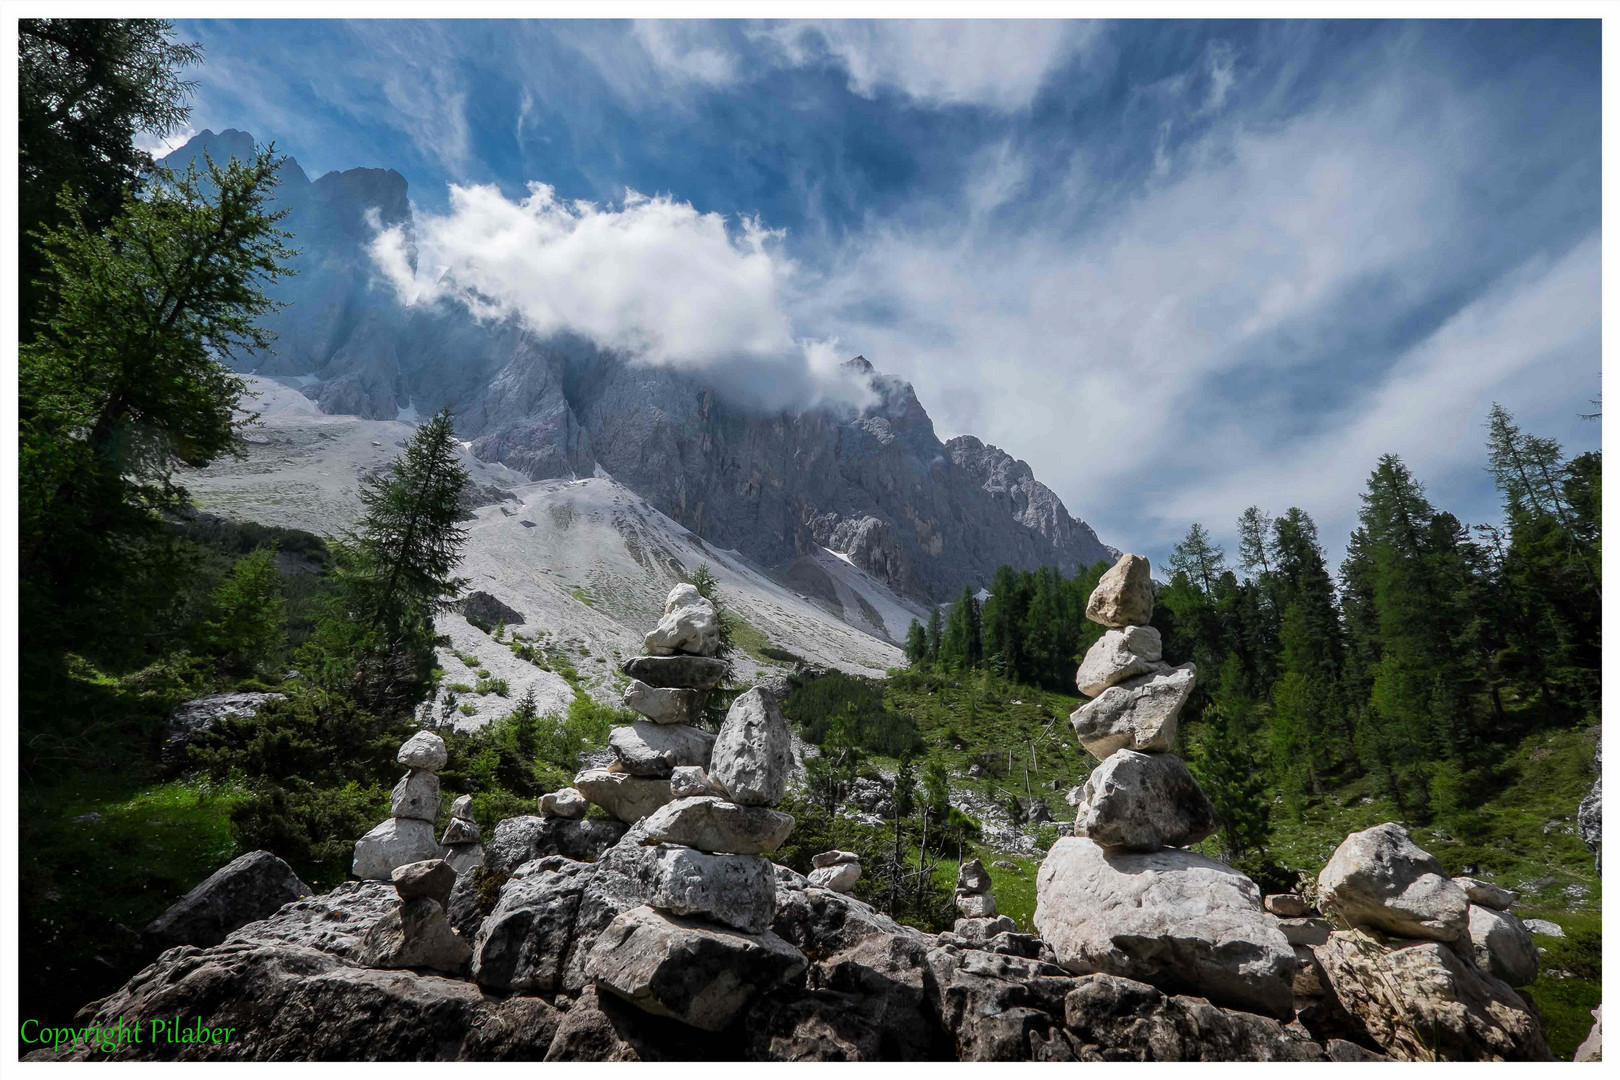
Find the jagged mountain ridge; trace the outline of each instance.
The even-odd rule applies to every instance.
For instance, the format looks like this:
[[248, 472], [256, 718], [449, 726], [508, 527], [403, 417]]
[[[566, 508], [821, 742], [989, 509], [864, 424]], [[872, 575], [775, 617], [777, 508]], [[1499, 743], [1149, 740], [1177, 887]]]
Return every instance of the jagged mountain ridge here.
[[[323, 411], [380, 420], [411, 419], [447, 405], [455, 412], [457, 430], [481, 460], [500, 463], [532, 480], [608, 475], [709, 543], [739, 552], [786, 581], [812, 574], [821, 550], [833, 552], [894, 593], [918, 603], [948, 600], [964, 586], [984, 587], [998, 565], [1078, 567], [1116, 554], [1018, 459], [969, 435], [942, 442], [909, 383], [880, 374], [861, 356], [849, 362], [853, 374], [869, 380], [878, 401], [858, 414], [830, 407], [769, 414], [730, 402], [694, 373], [638, 365], [572, 335], [536, 336], [515, 321], [480, 322], [457, 305], [405, 306], [375, 277], [365, 247], [375, 227], [410, 221], [406, 179], [393, 170], [359, 169], [328, 173], [313, 181], [288, 158], [277, 199], [291, 210], [283, 226], [294, 233], [299, 275], [277, 288], [287, 307], [270, 321], [279, 336], [276, 350], [245, 365], [261, 375], [295, 379]], [[178, 167], [206, 151], [217, 161], [251, 152], [251, 134], [203, 131], [165, 160]]]

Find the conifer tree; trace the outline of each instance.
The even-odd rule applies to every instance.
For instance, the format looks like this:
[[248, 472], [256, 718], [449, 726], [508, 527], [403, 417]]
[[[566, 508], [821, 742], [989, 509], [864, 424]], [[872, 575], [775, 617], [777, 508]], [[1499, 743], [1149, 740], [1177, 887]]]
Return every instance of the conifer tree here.
[[916, 666], [924, 662], [927, 657], [927, 635], [923, 626], [917, 619], [913, 618], [909, 625], [904, 645], [904, 652], [909, 664]]

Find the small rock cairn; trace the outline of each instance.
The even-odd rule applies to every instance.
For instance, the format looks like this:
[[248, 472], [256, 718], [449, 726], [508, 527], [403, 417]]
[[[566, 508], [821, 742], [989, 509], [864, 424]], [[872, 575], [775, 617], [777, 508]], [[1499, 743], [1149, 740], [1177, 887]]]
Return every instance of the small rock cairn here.
[[390, 877], [401, 902], [375, 923], [362, 942], [355, 959], [364, 966], [389, 969], [424, 968], [459, 974], [472, 956], [471, 946], [452, 928], [445, 913], [458, 873], [446, 860], [436, 858], [399, 866]]
[[442, 850], [433, 833], [440, 807], [440, 787], [437, 772], [446, 764], [448, 754], [443, 739], [432, 732], [419, 731], [400, 747], [396, 760], [408, 770], [392, 791], [390, 816], [356, 842], [352, 870], [356, 878], [389, 881], [395, 868], [411, 863], [439, 858]]
[[998, 915], [996, 901], [990, 891], [992, 879], [980, 860], [976, 858], [961, 864], [957, 877], [955, 897], [956, 906], [965, 919], [993, 919]]
[[1127, 553], [1105, 573], [1088, 601], [1087, 618], [1109, 628], [1088, 650], [1076, 674], [1079, 691], [1092, 699], [1071, 714], [1071, 723], [1082, 746], [1101, 762], [1081, 787], [1073, 835], [1090, 839], [1104, 849], [1148, 852], [1193, 844], [1213, 833], [1218, 824], [1213, 807], [1181, 760], [1168, 752], [1175, 739], [1178, 716], [1194, 685], [1195, 664], [1173, 667], [1162, 660], [1161, 633], [1148, 625], [1155, 602], [1148, 559]]
[[484, 863], [484, 856], [479, 827], [473, 817], [471, 795], [462, 795], [452, 803], [450, 821], [440, 839], [444, 860], [459, 876]]
[[858, 853], [839, 850], [831, 850], [815, 855], [812, 860], [813, 869], [808, 877], [809, 884], [840, 893], [849, 893], [863, 873]]

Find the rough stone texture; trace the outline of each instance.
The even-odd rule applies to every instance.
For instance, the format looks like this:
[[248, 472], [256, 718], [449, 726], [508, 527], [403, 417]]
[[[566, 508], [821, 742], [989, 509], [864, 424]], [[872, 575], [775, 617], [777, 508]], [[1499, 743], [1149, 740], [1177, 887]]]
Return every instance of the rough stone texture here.
[[748, 933], [756, 933], [769, 929], [775, 913], [776, 882], [770, 861], [762, 856], [708, 853], [688, 847], [660, 845], [641, 848], [641, 857], [633, 875], [642, 896], [650, 906], [667, 913], [684, 916], [700, 916]]
[[756, 993], [771, 989], [799, 976], [808, 964], [803, 953], [772, 933], [745, 934], [639, 907], [617, 917], [598, 938], [587, 967], [599, 990], [608, 990], [652, 1015], [666, 1016], [704, 1030], [718, 1031], [726, 1027]]
[[1209, 836], [1219, 827], [1214, 808], [1180, 758], [1167, 754], [1146, 754], [1121, 748], [1094, 769], [1082, 789], [1081, 801], [1075, 822], [1074, 835], [1088, 837], [1105, 848], [1150, 851], [1163, 847], [1185, 847]]
[[486, 866], [493, 873], [512, 873], [525, 863], [552, 855], [560, 855], [573, 860], [594, 861], [624, 836], [628, 826], [616, 821], [528, 816], [503, 819], [497, 825], [486, 854]]
[[652, 1062], [668, 1060], [648, 1037], [649, 1017], [610, 994], [599, 994], [594, 986], [586, 986], [562, 1016], [554, 1038], [545, 1056], [547, 1062]]
[[479, 984], [494, 990], [531, 993], [550, 993], [558, 990], [584, 888], [594, 868], [556, 855], [526, 864], [502, 886], [499, 899], [488, 917], [483, 919], [472, 943], [471, 975]]
[[1543, 935], [1555, 938], [1562, 938], [1566, 936], [1562, 927], [1558, 924], [1549, 920], [1531, 918], [1523, 920], [1523, 924], [1531, 933]]
[[1453, 877], [1452, 881], [1463, 888], [1470, 903], [1499, 910], [1507, 910], [1518, 900], [1518, 894], [1514, 891], [1470, 877]]
[[818, 869], [829, 867], [842, 863], [857, 863], [861, 862], [859, 853], [835, 849], [819, 853], [812, 857], [812, 867]]
[[284, 694], [269, 692], [231, 692], [200, 697], [180, 703], [168, 717], [163, 730], [163, 753], [166, 758], [176, 761], [184, 760], [184, 747], [206, 731], [221, 717], [251, 717], [268, 701], [286, 699]]
[[1519, 919], [1511, 913], [1479, 905], [1470, 905], [1468, 930], [1476, 965], [1512, 986], [1525, 986], [1535, 980], [1539, 965], [1537, 952], [1529, 931]]
[[440, 838], [441, 845], [446, 846], [469, 844], [477, 844], [481, 838], [480, 830], [474, 821], [452, 817]]
[[1598, 774], [1592, 788], [1579, 805], [1577, 813], [1577, 829], [1583, 841], [1593, 853], [1597, 869], [1601, 873], [1602, 788], [1601, 733], [1594, 752], [1594, 767]]
[[676, 655], [672, 656], [642, 656], [630, 658], [623, 663], [622, 669], [625, 674], [653, 688], [677, 688], [703, 691], [710, 690], [720, 682], [725, 673], [725, 661], [710, 657]]
[[398, 894], [388, 881], [344, 881], [327, 893], [308, 897], [285, 905], [268, 918], [246, 924], [227, 935], [223, 944], [291, 945], [352, 959], [370, 928], [398, 904]]
[[956, 883], [956, 889], [961, 892], [978, 893], [988, 892], [992, 884], [991, 878], [979, 858], [964, 861], [959, 867]]
[[1117, 562], [1103, 575], [1088, 601], [1086, 616], [1089, 620], [1113, 628], [1145, 625], [1150, 622], [1154, 604], [1154, 596], [1149, 560], [1144, 557], [1127, 553], [1120, 556]]
[[989, 918], [997, 915], [997, 906], [994, 896], [989, 893], [977, 893], [958, 891], [955, 895], [955, 903], [962, 916], [969, 918]]
[[431, 896], [422, 895], [405, 901], [374, 924], [363, 941], [355, 958], [357, 963], [374, 968], [420, 968], [453, 973], [462, 972], [471, 956], [471, 948], [451, 927], [442, 905]]
[[146, 945], [158, 951], [185, 944], [203, 947], [217, 944], [238, 927], [273, 915], [283, 905], [311, 895], [312, 890], [300, 880], [287, 864], [268, 851], [246, 853], [215, 871], [144, 928], [142, 934]]
[[1088, 649], [1077, 671], [1076, 682], [1080, 694], [1095, 698], [1108, 688], [1128, 679], [1168, 670], [1170, 665], [1162, 661], [1162, 643], [1159, 631], [1149, 626], [1130, 626], [1123, 629], [1109, 630]]
[[1306, 915], [1308, 906], [1304, 897], [1295, 893], [1284, 893], [1267, 895], [1264, 900], [1265, 909], [1269, 912], [1282, 918], [1298, 918]]
[[356, 842], [352, 866], [354, 876], [364, 879], [391, 880], [393, 870], [401, 865], [440, 857], [440, 849], [435, 837], [433, 822], [410, 818], [388, 818]]
[[1036, 929], [1066, 969], [1080, 974], [1105, 973], [1139, 979], [1167, 991], [1197, 994], [1214, 1002], [1281, 1018], [1292, 1016], [1292, 984], [1296, 963], [1291, 947], [1261, 905], [1259, 888], [1240, 872], [1186, 850], [1166, 850], [1150, 853], [1108, 852], [1087, 838], [1060, 838], [1051, 849], [1037, 875]]
[[1353, 926], [1373, 928], [1397, 936], [1454, 941], [1466, 933], [1468, 924], [1468, 899], [1464, 889], [1446, 876], [1437, 859], [1414, 844], [1404, 828], [1391, 822], [1348, 835], [1318, 876], [1320, 903], [1332, 909]]
[[850, 892], [863, 873], [860, 863], [845, 862], [813, 869], [808, 878], [809, 884], [841, 893]]
[[1311, 946], [1325, 944], [1333, 930], [1332, 924], [1324, 919], [1299, 917], [1277, 919], [1277, 925], [1290, 945], [1303, 946]]
[[407, 818], [423, 820], [431, 824], [437, 820], [440, 807], [440, 785], [438, 777], [435, 773], [413, 768], [397, 783], [392, 792], [390, 814], [393, 818]]
[[1540, 1022], [1510, 986], [1459, 958], [1450, 947], [1440, 942], [1387, 939], [1362, 931], [1336, 932], [1327, 944], [1314, 949], [1325, 979], [1342, 1007], [1361, 1024], [1370, 1040], [1395, 1060], [1514, 1061], [1551, 1060]]
[[1592, 1011], [1594, 1022], [1587, 1037], [1576, 1050], [1572, 1060], [1576, 1062], [1600, 1062], [1602, 1058], [1601, 1046], [1602, 1042], [1601, 1029], [1602, 1009], [1601, 1005]]
[[442, 859], [434, 859], [405, 865], [394, 869], [392, 876], [392, 882], [401, 900], [408, 901], [422, 896], [431, 897], [443, 907], [448, 905], [449, 897], [457, 879], [457, 872]]
[[[864, 940], [813, 964], [805, 976], [806, 994], [772, 1010], [763, 1007], [750, 1011], [750, 1024], [756, 1017], [773, 1046], [758, 1048], [753, 1056], [775, 1060], [779, 1054], [797, 1060], [859, 1060], [914, 1061], [950, 1058], [953, 1049], [950, 1037], [942, 1028], [928, 990], [932, 977], [928, 964], [928, 945], [913, 937], [878, 936]], [[781, 1029], [791, 1024], [792, 1041], [786, 1043]]]
[[703, 692], [675, 687], [654, 687], [638, 679], [633, 679], [623, 693], [623, 704], [657, 724], [689, 724], [699, 716], [704, 696]]
[[[956, 950], [940, 947], [926, 952], [929, 997], [954, 1045], [954, 1057], [966, 1061], [1013, 1061], [1046, 1058], [1041, 1048], [1057, 1039], [1062, 1046], [1063, 1001], [1076, 981], [1059, 967], [1033, 960], [977, 950]], [[1072, 1059], [1072, 1048], [1065, 1046], [1059, 1058]]]
[[655, 724], [645, 720], [613, 728], [609, 738], [610, 747], [625, 770], [632, 775], [668, 779], [676, 766], [695, 766], [707, 770], [716, 735], [685, 724]]
[[420, 769], [436, 772], [444, 767], [448, 759], [447, 751], [443, 739], [438, 735], [425, 731], [419, 731], [408, 739], [401, 747], [397, 754], [398, 763], [410, 769]]
[[468, 821], [474, 821], [473, 804], [473, 799], [471, 795], [461, 795], [452, 802], [450, 813], [453, 818]]
[[776, 867], [777, 877], [776, 912], [771, 931], [800, 949], [824, 955], [849, 949], [869, 939], [899, 936], [926, 940], [927, 935], [896, 923], [893, 919], [850, 895], [817, 888], [809, 888], [807, 879], [783, 867]]
[[589, 804], [584, 795], [575, 788], [569, 787], [541, 795], [539, 802], [539, 810], [543, 816], [570, 819], [583, 818], [589, 810]]
[[730, 793], [733, 802], [746, 806], [772, 806], [782, 798], [793, 767], [792, 735], [775, 697], [755, 687], [737, 697], [731, 705], [714, 743], [710, 775]]
[[459, 604], [459, 609], [465, 617], [497, 626], [503, 622], [508, 626], [522, 625], [525, 621], [524, 615], [487, 592], [476, 590], [467, 594]]
[[482, 866], [484, 861], [484, 849], [479, 843], [473, 842], [449, 844], [441, 847], [441, 858], [459, 875], [463, 875], [476, 867]]
[[991, 917], [959, 917], [954, 922], [952, 933], [966, 942], [975, 946], [983, 944], [1000, 934], [1017, 931], [1017, 924], [1009, 917], [1002, 914]]
[[1177, 717], [1195, 683], [1195, 665], [1189, 662], [1166, 671], [1129, 680], [1110, 688], [1072, 713], [1069, 721], [1084, 749], [1100, 760], [1104, 760], [1122, 748], [1145, 752], [1164, 752], [1172, 749], [1177, 729]]
[[711, 780], [703, 768], [695, 766], [675, 766], [670, 775], [671, 792], [675, 799], [681, 799], [706, 795], [723, 796], [723, 792]]
[[713, 657], [718, 649], [720, 628], [718, 615], [712, 603], [701, 596], [696, 587], [688, 583], [679, 583], [667, 596], [663, 617], [656, 628], [644, 636], [645, 652], [657, 656], [668, 656], [678, 654]]
[[1323, 1048], [1298, 1030], [1263, 1015], [1219, 1009], [1201, 998], [1182, 996], [1169, 997], [1145, 983], [1106, 974], [1094, 974], [1078, 979], [1065, 999], [1065, 1024], [1082, 1060], [1137, 1061], [1321, 1061], [1327, 1058]]
[[668, 780], [613, 772], [603, 769], [588, 769], [576, 775], [573, 786], [589, 801], [601, 806], [622, 822], [635, 823], [673, 799]]
[[756, 855], [775, 851], [792, 831], [794, 819], [791, 815], [763, 807], [742, 806], [713, 796], [700, 796], [673, 801], [647, 817], [637, 826], [646, 842], [683, 845], [710, 852]]

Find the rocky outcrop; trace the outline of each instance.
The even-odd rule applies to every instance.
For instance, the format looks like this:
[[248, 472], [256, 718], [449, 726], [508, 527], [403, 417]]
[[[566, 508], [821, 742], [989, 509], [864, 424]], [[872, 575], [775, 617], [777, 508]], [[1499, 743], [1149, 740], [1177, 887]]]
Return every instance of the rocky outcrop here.
[[524, 864], [551, 855], [559, 855], [573, 860], [594, 861], [623, 837], [628, 827], [623, 822], [550, 816], [523, 816], [503, 820], [497, 825], [486, 855], [486, 865], [492, 872], [511, 873]]
[[310, 896], [312, 892], [285, 862], [266, 850], [243, 854], [213, 873], [154, 920], [141, 933], [147, 945], [159, 951], [181, 944], [203, 947], [217, 944], [238, 927], [273, 915], [282, 905]]
[[1123, 1061], [1282, 1061], [1310, 1062], [1328, 1060], [1326, 1049], [1292, 1025], [1285, 1026], [1274, 1018], [1220, 1009], [1201, 999], [1183, 996], [1170, 997], [1143, 983], [1099, 973], [1078, 980], [1064, 1000], [1067, 1034], [1078, 1060]]

